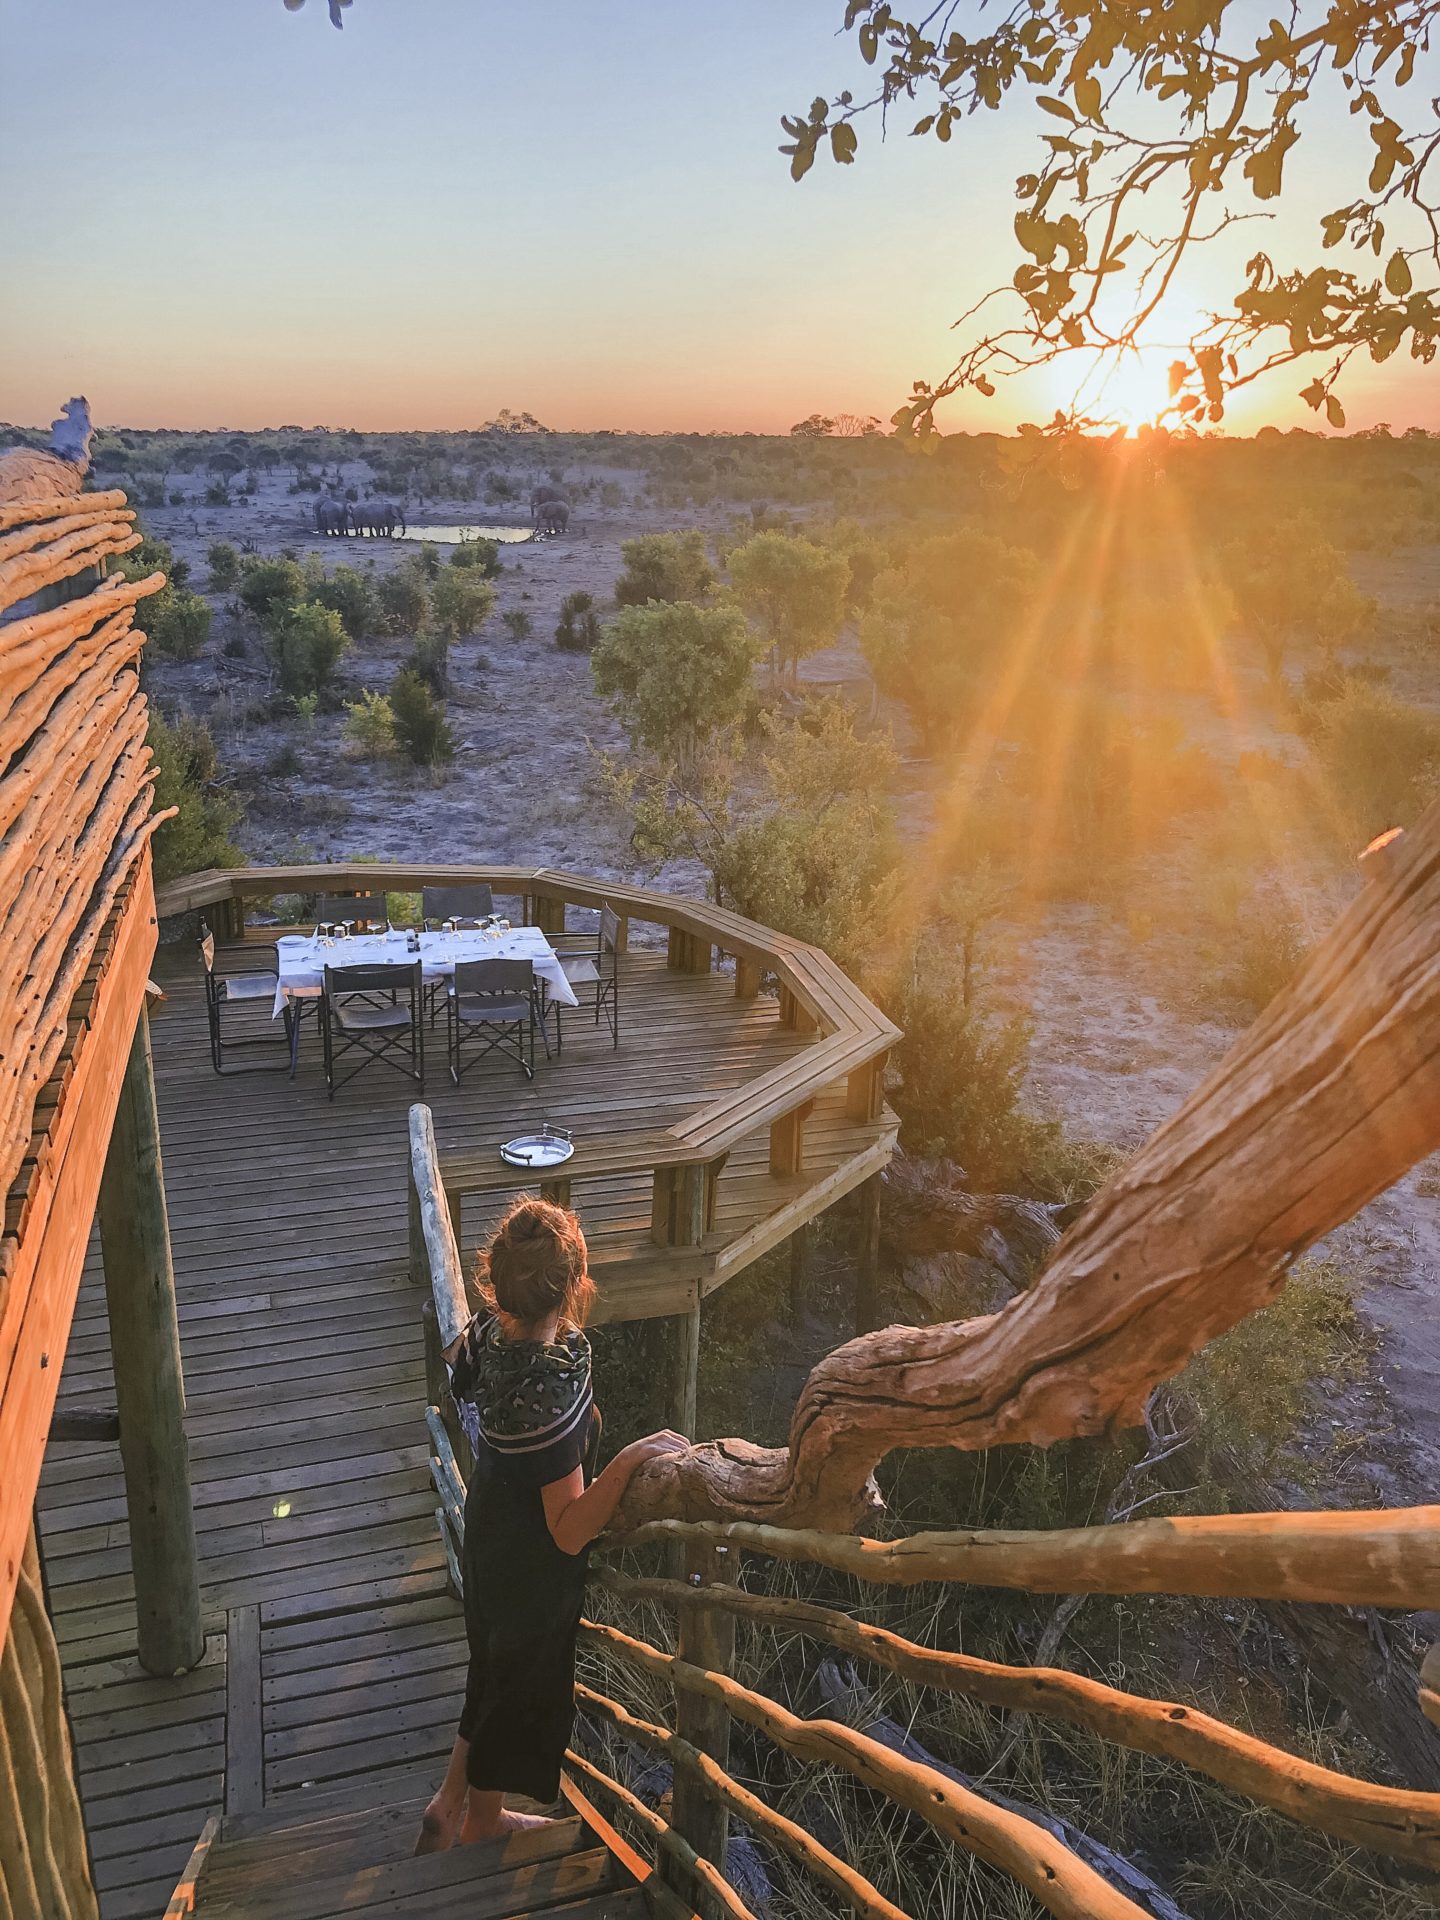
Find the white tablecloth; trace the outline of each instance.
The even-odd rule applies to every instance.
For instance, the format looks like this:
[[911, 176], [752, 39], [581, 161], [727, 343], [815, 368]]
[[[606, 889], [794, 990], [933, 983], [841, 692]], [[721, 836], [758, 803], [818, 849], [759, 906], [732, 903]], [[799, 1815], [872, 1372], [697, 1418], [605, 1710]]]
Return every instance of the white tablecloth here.
[[[425, 982], [450, 978], [457, 962], [492, 959], [529, 959], [551, 998], [571, 1007], [579, 1004], [556, 955], [540, 929], [524, 926], [496, 933], [479, 930], [421, 933], [419, 957]], [[287, 1001], [320, 996], [325, 967], [413, 963], [416, 956], [408, 950], [406, 932], [353, 936], [343, 939], [320, 940], [311, 935], [286, 935], [277, 941], [279, 983], [273, 1010], [278, 1018]]]

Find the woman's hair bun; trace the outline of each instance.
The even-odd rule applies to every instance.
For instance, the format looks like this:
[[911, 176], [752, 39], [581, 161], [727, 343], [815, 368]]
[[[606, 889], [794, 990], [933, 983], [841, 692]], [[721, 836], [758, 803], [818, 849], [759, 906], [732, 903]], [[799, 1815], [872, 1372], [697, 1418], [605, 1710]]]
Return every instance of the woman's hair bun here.
[[480, 1257], [478, 1280], [482, 1298], [491, 1309], [526, 1325], [534, 1325], [558, 1310], [562, 1322], [577, 1327], [583, 1324], [595, 1291], [588, 1273], [588, 1250], [577, 1218], [572, 1212], [544, 1199], [528, 1196], [517, 1199], [503, 1216]]

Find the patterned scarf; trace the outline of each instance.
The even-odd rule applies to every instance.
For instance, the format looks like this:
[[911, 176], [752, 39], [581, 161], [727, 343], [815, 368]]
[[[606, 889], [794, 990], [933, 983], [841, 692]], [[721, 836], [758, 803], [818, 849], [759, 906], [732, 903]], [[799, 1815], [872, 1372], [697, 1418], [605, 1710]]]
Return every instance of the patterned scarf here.
[[505, 1341], [498, 1320], [492, 1317], [473, 1329], [467, 1344], [472, 1369], [468, 1395], [476, 1407], [480, 1434], [498, 1454], [523, 1454], [554, 1443], [588, 1420], [592, 1400], [590, 1344], [583, 1333], [574, 1329], [553, 1343]]

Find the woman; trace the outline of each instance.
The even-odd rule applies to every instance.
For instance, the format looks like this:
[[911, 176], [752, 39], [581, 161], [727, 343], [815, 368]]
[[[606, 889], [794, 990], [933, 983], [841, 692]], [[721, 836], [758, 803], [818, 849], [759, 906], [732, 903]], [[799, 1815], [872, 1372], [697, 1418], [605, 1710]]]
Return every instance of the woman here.
[[465, 1510], [464, 1601], [470, 1659], [464, 1708], [444, 1781], [424, 1813], [417, 1852], [434, 1851], [545, 1823], [543, 1818], [504, 1808], [507, 1791], [547, 1804], [558, 1798], [561, 1763], [573, 1728], [574, 1649], [586, 1577], [588, 1544], [608, 1525], [637, 1469], [648, 1460], [687, 1448], [684, 1437], [665, 1430], [629, 1444], [591, 1481], [601, 1421], [592, 1399], [590, 1348], [582, 1329], [594, 1292], [583, 1235], [574, 1214], [543, 1200], [521, 1198], [509, 1208], [480, 1259], [481, 1310], [447, 1351], [455, 1399], [474, 1403], [480, 1439]]

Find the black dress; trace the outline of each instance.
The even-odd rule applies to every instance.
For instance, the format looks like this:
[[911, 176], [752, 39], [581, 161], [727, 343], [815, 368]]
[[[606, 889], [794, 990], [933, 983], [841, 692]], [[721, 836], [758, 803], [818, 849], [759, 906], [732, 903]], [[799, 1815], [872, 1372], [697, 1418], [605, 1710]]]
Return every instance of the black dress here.
[[476, 1465], [466, 1500], [463, 1582], [470, 1659], [459, 1736], [470, 1742], [466, 1778], [473, 1789], [521, 1794], [546, 1804], [558, 1797], [561, 1764], [574, 1727], [574, 1659], [589, 1553], [568, 1554], [553, 1543], [540, 1490], [583, 1466], [588, 1480], [599, 1438], [599, 1415], [592, 1402], [589, 1343], [577, 1331], [554, 1343], [504, 1342], [495, 1318], [478, 1314], [464, 1334], [451, 1371], [455, 1400], [472, 1402], [479, 1423]]

